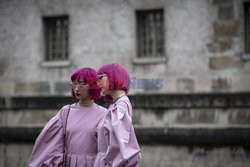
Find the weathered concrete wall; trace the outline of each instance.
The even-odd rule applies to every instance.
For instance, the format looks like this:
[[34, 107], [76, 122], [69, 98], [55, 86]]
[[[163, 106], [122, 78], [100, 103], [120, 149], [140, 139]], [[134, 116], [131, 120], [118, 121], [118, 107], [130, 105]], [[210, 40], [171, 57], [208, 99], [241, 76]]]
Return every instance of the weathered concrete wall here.
[[[131, 93], [186, 93], [209, 92], [242, 92], [250, 90], [250, 62], [242, 59], [244, 52], [244, 43], [243, 0], [111, 0], [45, 0], [41, 1], [35, 0], [0, 0], [0, 95], [4, 96], [21, 95], [69, 95], [70, 90], [67, 84], [71, 73], [77, 68], [88, 66], [98, 69], [103, 63], [117, 62], [125, 64], [128, 68], [131, 75], [137, 78], [163, 78], [163, 88], [158, 90], [131, 89]], [[242, 128], [249, 127], [250, 117], [248, 108], [208, 109], [170, 109], [155, 109], [135, 108], [134, 113], [134, 122], [136, 126], [153, 127], [180, 127], [191, 128], [195, 127], [216, 128], [238, 127]], [[163, 145], [152, 146], [142, 145], [142, 166], [148, 167], [159, 166], [200, 166], [204, 167], [217, 166], [249, 166], [249, 151], [241, 147], [219, 147], [209, 148], [182, 146], [182, 147]], [[135, 10], [140, 9], [152, 9], [155, 8], [163, 8], [165, 20], [165, 55], [167, 60], [153, 64], [149, 61], [142, 63], [136, 63], [136, 41]], [[42, 20], [43, 16], [61, 15], [68, 14], [70, 21], [69, 41], [70, 65], [63, 67], [43, 67], [44, 48]], [[28, 110], [24, 109], [18, 110], [0, 110], [0, 127], [34, 127], [43, 125], [59, 110], [47, 109]], [[29, 144], [0, 143], [0, 166], [27, 166], [27, 160], [33, 145]]]
[[[242, 96], [241, 98], [235, 99], [241, 108], [223, 108], [226, 106], [230, 106], [232, 102], [228, 96], [222, 98], [216, 103], [212, 103], [208, 100], [210, 96], [206, 96], [206, 102], [201, 103], [200, 107], [192, 108], [188, 107], [182, 108], [184, 103], [190, 106], [195, 106], [194, 103], [186, 102], [186, 98], [180, 97], [179, 102], [174, 108], [175, 101], [168, 102], [169, 97], [164, 95], [165, 99], [154, 96], [146, 98], [142, 96], [130, 97], [131, 101], [134, 105], [133, 116], [133, 122], [137, 131], [138, 140], [141, 145], [142, 157], [142, 167], [171, 166], [176, 167], [185, 165], [192, 167], [229, 166], [233, 167], [242, 166], [247, 166], [250, 161], [250, 156], [249, 144], [250, 112], [249, 108], [245, 108], [248, 104], [247, 100], [249, 96]], [[27, 97], [8, 98], [0, 99], [0, 166], [17, 167], [27, 166], [27, 161], [30, 155], [33, 145], [33, 132], [38, 134], [35, 129], [42, 126], [58, 112], [60, 108], [54, 109], [57, 104], [44, 106], [42, 103], [48, 104], [52, 101], [56, 100], [61, 103], [71, 100], [70, 98], [48, 97], [47, 98], [35, 97], [31, 98]], [[226, 105], [216, 108], [216, 104], [221, 103], [227, 99]], [[162, 102], [156, 106], [154, 105], [158, 99]], [[27, 137], [19, 136], [18, 134], [31, 135]], [[144, 106], [152, 106], [147, 108]], [[146, 134], [143, 130], [147, 130]], [[28, 108], [24, 109], [25, 105]], [[208, 103], [210, 107], [206, 106]]]
[[[139, 78], [163, 78], [163, 88], [159, 90], [132, 89], [130, 93], [153, 92], [161, 93], [168, 92], [211, 92], [224, 91], [228, 92], [249, 91], [250, 72], [250, 62], [241, 60], [241, 56], [244, 52], [243, 13], [242, 6], [243, 0], [236, 1], [230, 0], [226, 1], [216, 0], [169, 0], [165, 1], [157, 0], [128, 0], [124, 1], [120, 0], [93, 0], [89, 1], [85, 0], [60, 1], [56, 0], [51, 1], [47, 0], [42, 1], [30, 0], [1, 0], [0, 5], [0, 81], [0, 91], [1, 95], [62, 94], [69, 94], [67, 83], [70, 75], [75, 68], [89, 66], [98, 69], [103, 63], [117, 62], [125, 64], [128, 68], [132, 76]], [[165, 55], [168, 61], [150, 64], [150, 62], [138, 64], [134, 62], [136, 55], [136, 42], [135, 9], [150, 9], [153, 8], [163, 8], [165, 20]], [[68, 14], [70, 21], [70, 66], [49, 68], [41, 65], [43, 61], [44, 53], [43, 39], [42, 16], [55, 15]]]
[[187, 128], [194, 127], [220, 128], [231, 127], [250, 127], [250, 109], [229, 109], [225, 110], [217, 109], [179, 109], [157, 110], [147, 110], [137, 109], [134, 113], [134, 123], [140, 125], [150, 127], [183, 127]]
[[[240, 147], [228, 148], [217, 148], [195, 147], [169, 146], [164, 145], [154, 146], [155, 147], [142, 145], [141, 147], [142, 155], [142, 163], [141, 167], [169, 167], [167, 166], [176, 167], [182, 166], [189, 167], [213, 167], [217, 166], [238, 167], [248, 167], [250, 162], [249, 154], [249, 150]], [[0, 166], [5, 167], [27, 167], [27, 162], [29, 158], [33, 145], [29, 144], [0, 144]], [[12, 151], [15, 150], [15, 152]]]
[[[139, 95], [129, 96], [133, 109], [133, 120], [135, 125], [146, 127], [168, 127], [183, 126], [190, 127], [194, 126], [199, 127], [215, 127], [215, 128], [240, 126], [242, 127], [250, 125], [250, 93], [232, 94], [234, 93], [226, 94], [219, 93], [221, 94], [189, 94], [175, 95], [171, 94], [165, 95], [149, 95], [145, 96]], [[74, 99], [70, 97], [52, 96], [37, 97], [32, 96], [30, 97], [5, 97], [0, 98], [0, 126], [12, 127], [25, 126], [39, 126], [43, 125], [58, 112], [63, 105], [74, 103]], [[110, 105], [102, 100], [98, 100], [97, 103], [106, 107]]]
[[171, 166], [175, 167], [180, 166], [190, 167], [199, 166], [205, 167], [226, 166], [234, 167], [238, 166], [247, 167], [249, 162], [249, 156], [246, 149], [238, 148], [204, 148], [196, 147], [190, 148], [184, 147], [162, 146], [157, 146], [153, 148], [148, 146], [142, 146], [142, 155], [144, 152], [142, 167], [148, 167], [152, 166], [157, 167], [155, 166], [164, 167]]
[[[181, 127], [190, 128], [197, 127], [216, 128], [239, 127], [250, 127], [250, 109], [194, 109], [134, 109], [133, 122], [135, 126], [150, 127], [164, 127], [168, 128], [175, 127]], [[12, 110], [0, 111], [0, 126], [9, 127], [21, 127], [30, 126], [39, 127], [44, 125], [51, 118], [59, 111], [56, 110], [41, 110], [17, 110], [19, 111]]]

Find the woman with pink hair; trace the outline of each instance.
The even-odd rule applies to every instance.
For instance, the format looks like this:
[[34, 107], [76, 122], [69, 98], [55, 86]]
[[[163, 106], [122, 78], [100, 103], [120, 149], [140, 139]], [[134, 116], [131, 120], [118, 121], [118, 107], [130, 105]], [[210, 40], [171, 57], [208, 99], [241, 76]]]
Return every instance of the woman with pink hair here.
[[109, 106], [108, 111], [104, 119], [99, 123], [98, 128], [98, 153], [93, 167], [139, 167], [140, 165], [141, 156], [139, 144], [138, 144], [132, 123], [132, 107], [128, 97], [127, 96], [129, 90], [130, 82], [130, 77], [126, 69], [123, 65], [114, 63], [115, 64], [107, 64], [101, 67], [98, 72], [97, 81], [98, 86], [101, 88], [103, 94], [106, 100], [111, 100], [112, 104]]
[[33, 149], [31, 155], [29, 163], [29, 167], [56, 167], [60, 166], [77, 167], [93, 167], [96, 155], [97, 155], [97, 126], [102, 119], [106, 114], [107, 110], [93, 102], [95, 99], [99, 98], [101, 89], [97, 88], [96, 82], [97, 72], [91, 68], [80, 68], [71, 75], [71, 90], [72, 96], [76, 98], [78, 102], [73, 104], [64, 106], [45, 126], [40, 134], [37, 138]]

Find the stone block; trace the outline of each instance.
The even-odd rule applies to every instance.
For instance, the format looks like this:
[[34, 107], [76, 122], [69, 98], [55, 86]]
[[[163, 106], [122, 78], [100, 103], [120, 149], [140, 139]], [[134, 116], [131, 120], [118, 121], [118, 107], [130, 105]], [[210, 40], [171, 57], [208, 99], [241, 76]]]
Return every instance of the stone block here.
[[177, 79], [177, 85], [176, 83], [177, 87], [177, 90], [181, 92], [194, 92], [194, 80], [189, 78], [179, 78], [181, 79]]
[[38, 126], [42, 126], [46, 124], [56, 113], [57, 111], [52, 110], [30, 111], [32, 112], [26, 111], [22, 111], [22, 110], [20, 111], [9, 111], [4, 114], [8, 115], [6, 116], [7, 120], [6, 121], [8, 126], [13, 127], [22, 126], [33, 125]]
[[50, 86], [48, 82], [39, 82], [34, 84], [35, 92], [41, 93], [44, 94], [49, 94], [50, 92]]
[[36, 94], [43, 95], [50, 94], [50, 86], [48, 82], [36, 82], [30, 83], [27, 82], [23, 83], [16, 83], [15, 86], [15, 93], [18, 94], [33, 94], [31, 95]]
[[207, 48], [210, 53], [215, 53], [224, 52], [229, 50], [232, 49], [232, 41], [228, 39], [227, 40], [223, 40], [215, 41], [211, 43], [209, 43], [207, 44]]
[[8, 144], [6, 147], [6, 166], [11, 167], [27, 167], [28, 165], [28, 160], [30, 156], [31, 151], [33, 146], [28, 144]]
[[219, 41], [219, 48], [220, 52], [222, 52], [226, 51], [230, 49], [232, 49], [232, 41], [230, 40], [221, 40], [223, 41]]
[[216, 22], [214, 25], [214, 37], [217, 38], [226, 38], [224, 37], [228, 38], [235, 37], [237, 35], [238, 27], [238, 23], [235, 21], [230, 21], [228, 22]]
[[234, 12], [232, 4], [227, 4], [229, 5], [223, 5], [219, 6], [218, 11], [218, 19], [223, 20], [230, 20], [234, 19]]
[[210, 68], [210, 69], [215, 70], [219, 70], [231, 68], [238, 68], [242, 66], [242, 64], [240, 60], [241, 59], [239, 59], [235, 57], [223, 56], [219, 56], [221, 57], [211, 57], [210, 60], [209, 64]]
[[207, 44], [207, 48], [210, 53], [216, 53], [220, 51], [220, 48], [218, 43], [216, 42], [211, 43]]
[[205, 123], [216, 123], [216, 117], [215, 119], [216, 114], [215, 110], [202, 109], [196, 110], [198, 109], [191, 109], [189, 110], [181, 110], [177, 111], [175, 120], [176, 120], [177, 125], [178, 123], [183, 124], [188, 124]]
[[250, 109], [238, 109], [236, 110], [230, 111], [228, 115], [228, 120], [229, 124], [233, 124], [246, 125], [250, 125]]
[[71, 88], [68, 82], [56, 82], [54, 85], [54, 90], [56, 94], [61, 95], [67, 95], [71, 93]]
[[133, 118], [136, 118], [134, 119], [133, 120], [133, 124], [148, 127], [165, 127], [168, 123], [169, 125], [169, 117], [168, 112], [162, 110], [156, 109], [157, 110], [143, 109], [134, 109], [133, 112]]
[[213, 91], [223, 91], [231, 89], [232, 86], [231, 81], [225, 78], [219, 78], [221, 77], [214, 79], [212, 79], [212, 86], [211, 86]]
[[2, 96], [5, 95], [15, 95], [14, 90], [15, 84], [12, 80], [11, 82], [6, 81], [6, 82], [2, 80], [1, 79], [0, 86], [0, 93]]

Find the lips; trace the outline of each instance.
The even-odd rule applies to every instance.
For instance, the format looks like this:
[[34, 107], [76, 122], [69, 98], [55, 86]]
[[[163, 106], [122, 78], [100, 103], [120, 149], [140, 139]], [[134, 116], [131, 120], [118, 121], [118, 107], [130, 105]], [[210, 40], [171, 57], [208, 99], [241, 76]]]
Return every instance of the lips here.
[[80, 96], [82, 94], [78, 93], [75, 93], [76, 96]]

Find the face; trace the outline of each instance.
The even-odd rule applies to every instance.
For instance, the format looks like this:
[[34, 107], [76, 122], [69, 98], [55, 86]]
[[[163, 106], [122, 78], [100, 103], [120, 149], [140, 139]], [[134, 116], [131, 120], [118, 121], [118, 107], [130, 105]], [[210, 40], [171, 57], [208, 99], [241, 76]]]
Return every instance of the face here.
[[72, 89], [74, 93], [76, 98], [79, 100], [83, 99], [90, 98], [89, 93], [88, 85], [85, 83], [83, 79], [78, 79], [80, 80], [75, 80], [75, 81], [71, 83]]
[[102, 95], [106, 95], [110, 94], [109, 86], [109, 82], [108, 77], [106, 74], [101, 74], [97, 76], [97, 85], [101, 90]]

